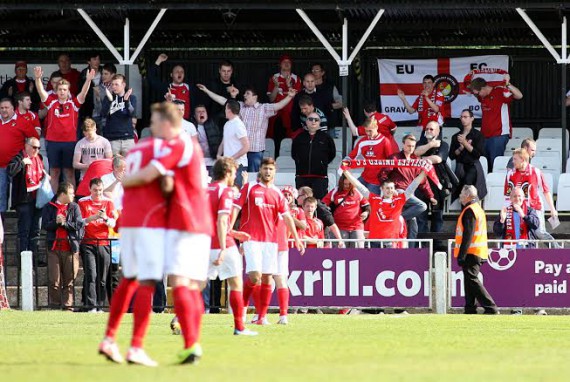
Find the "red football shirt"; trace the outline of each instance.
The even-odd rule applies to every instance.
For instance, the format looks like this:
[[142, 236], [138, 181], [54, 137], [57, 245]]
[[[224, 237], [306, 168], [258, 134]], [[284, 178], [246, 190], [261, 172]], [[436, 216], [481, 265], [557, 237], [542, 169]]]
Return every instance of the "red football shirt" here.
[[48, 122], [46, 129], [46, 140], [57, 142], [75, 142], [77, 137], [78, 115], [81, 104], [75, 96], [63, 103], [59, 102], [57, 94], [51, 94], [45, 102], [48, 112], [46, 117]]
[[10, 160], [22, 150], [24, 149], [25, 139], [29, 137], [34, 137], [39, 138], [39, 134], [35, 129], [33, 125], [23, 118], [18, 117], [16, 113], [12, 118], [5, 123], [0, 117], [0, 168], [4, 168], [8, 166]]
[[[312, 218], [306, 217], [307, 227], [304, 231], [304, 237], [314, 239], [320, 239], [324, 240], [324, 225], [322, 221], [316, 217]], [[317, 244], [307, 244], [305, 248], [317, 248]]]
[[[70, 86], [69, 89], [70, 93], [74, 95], [79, 94], [79, 89], [78, 87], [81, 73], [76, 69], [71, 67], [71, 70], [65, 74], [62, 74], [62, 78], [70, 82]], [[51, 81], [48, 81], [46, 90], [52, 90]]]
[[[392, 121], [390, 117], [384, 114], [376, 112], [369, 118], [373, 118], [376, 122], [378, 127], [378, 131], [389, 141], [390, 149], [390, 154], [400, 151], [398, 144], [393, 135], [397, 128], [397, 125]], [[365, 136], [366, 134], [364, 126], [358, 126], [357, 131], [359, 136]]]
[[[208, 187], [209, 198], [213, 221], [214, 230], [212, 236], [211, 249], [220, 249], [220, 245], [217, 230], [217, 220], [220, 215], [224, 215], [228, 222], [228, 233], [231, 229], [229, 223], [234, 200], [234, 193], [233, 188], [219, 182], [213, 182]], [[229, 234], [226, 237], [226, 248], [228, 248], [236, 245], [234, 239]]]
[[335, 222], [340, 230], [352, 231], [364, 229], [364, 225], [360, 216], [362, 211], [362, 207], [369, 205], [368, 200], [357, 190], [354, 188], [350, 194], [346, 191], [339, 192], [337, 186], [322, 199], [322, 202], [329, 206], [332, 204], [336, 205], [333, 216]]
[[241, 230], [250, 234], [251, 240], [261, 242], [271, 242], [275, 243], [277, 238], [277, 226], [279, 214], [290, 214], [287, 202], [285, 198], [277, 187], [273, 185], [266, 185], [259, 183], [248, 183], [241, 189], [239, 198], [234, 206], [242, 210], [241, 221]]
[[[115, 208], [113, 203], [110, 199], [103, 197], [98, 201], [94, 201], [90, 196], [79, 199], [78, 203], [82, 216], [85, 219], [92, 215], [94, 215], [100, 210], [105, 210], [105, 214], [108, 219], [115, 219]], [[111, 243], [107, 240], [100, 240], [109, 238], [109, 227], [103, 219], [98, 219], [89, 223], [85, 227], [85, 234], [82, 243], [84, 244], [101, 245], [108, 245]]]
[[418, 126], [422, 126], [423, 130], [430, 121], [437, 121], [440, 125], [443, 125], [443, 117], [440, 111], [444, 103], [445, 99], [442, 93], [438, 91], [434, 88], [430, 96], [430, 100], [437, 105], [440, 109], [437, 113], [430, 108], [428, 103], [423, 95], [418, 96], [418, 97], [412, 106], [417, 111], [418, 115]]
[[542, 202], [539, 195], [540, 188], [541, 186], [544, 193], [550, 192], [549, 187], [541, 171], [532, 165], [528, 164], [525, 170], [521, 171], [513, 169], [509, 170], [505, 179], [504, 193], [506, 198], [509, 198], [511, 192], [514, 188], [519, 187], [523, 190], [525, 197], [529, 202], [530, 207], [536, 210], [542, 210], [543, 208]]
[[493, 88], [490, 94], [483, 98], [477, 96], [477, 98], [481, 103], [482, 113], [481, 132], [485, 138], [488, 138], [503, 135], [511, 135], [512, 129], [509, 106], [513, 99], [512, 94], [506, 87], [498, 86]]
[[371, 209], [370, 217], [369, 234], [369, 239], [390, 239], [399, 238], [401, 226], [399, 218], [401, 215], [406, 199], [404, 194], [399, 194], [391, 199], [383, 199], [380, 195], [370, 194], [369, 198]]
[[[387, 138], [380, 134], [375, 138], [365, 138], [358, 141], [355, 147], [348, 155], [351, 159], [386, 159], [390, 154], [391, 148]], [[381, 171], [381, 167], [365, 167], [361, 175], [364, 180], [368, 183], [376, 185], [380, 185], [379, 175]]]
[[24, 119], [30, 123], [40, 134], [41, 130], [41, 124], [40, 120], [38, 116], [35, 112], [31, 111], [27, 111], [26, 113], [20, 113], [19, 109], [16, 109], [15, 112], [18, 116]]
[[177, 99], [184, 101], [185, 105], [184, 115], [184, 119], [189, 120], [191, 111], [191, 106], [190, 88], [188, 84], [186, 83], [177, 84], [171, 83], [169, 86], [171, 94]]

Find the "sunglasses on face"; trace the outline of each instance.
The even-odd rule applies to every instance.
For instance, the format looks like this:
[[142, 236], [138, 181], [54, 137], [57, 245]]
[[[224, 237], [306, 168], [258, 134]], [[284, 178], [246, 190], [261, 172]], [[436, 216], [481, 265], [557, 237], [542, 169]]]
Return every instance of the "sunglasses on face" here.
[[310, 122], [319, 122], [320, 120], [319, 118], [311, 117], [310, 117], [306, 119]]

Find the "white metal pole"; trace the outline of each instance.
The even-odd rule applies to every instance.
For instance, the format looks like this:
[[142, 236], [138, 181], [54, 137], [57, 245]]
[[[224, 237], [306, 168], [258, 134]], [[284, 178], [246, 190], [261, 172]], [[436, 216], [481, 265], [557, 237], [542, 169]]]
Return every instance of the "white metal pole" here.
[[87, 13], [82, 9], [76, 9], [79, 13], [93, 30], [109, 50], [117, 60], [119, 64], [123, 64], [123, 59], [117, 50], [104, 34], [93, 21]]
[[127, 62], [129, 61], [130, 53], [130, 23], [128, 18], [127, 17], [125, 21], [124, 32], [124, 50], [123, 54], [124, 58], [124, 61]]
[[366, 31], [365, 32], [356, 46], [348, 59], [349, 64], [351, 64], [354, 59], [359, 52], [362, 47], [377, 24], [383, 14], [385, 10], [384, 9], [380, 9]]
[[34, 309], [33, 277], [32, 254], [32, 251], [22, 251], [21, 254], [21, 307], [23, 311], [33, 311]]
[[346, 18], [344, 18], [342, 33], [342, 59], [345, 63], [348, 57], [348, 22]]
[[446, 314], [447, 310], [447, 274], [448, 270], [447, 263], [447, 254], [444, 252], [436, 252], [434, 255], [434, 287], [435, 314]]
[[540, 30], [529, 17], [524, 10], [520, 8], [516, 8], [516, 10], [523, 19], [540, 40], [544, 46], [551, 54], [556, 60], [559, 63], [561, 63], [561, 58], [552, 45], [546, 38]]
[[331, 45], [322, 34], [316, 26], [310, 19], [302, 9], [296, 9], [297, 12], [313, 32], [323, 45], [329, 52], [333, 57], [337, 63], [341, 60], [340, 56], [338, 54]]
[[567, 54], [567, 19], [564, 15], [563, 20], [561, 27], [562, 31], [561, 32], [562, 34], [561, 39], [562, 45], [561, 58], [568, 60], [570, 59], [570, 58]]
[[154, 31], [167, 9], [166, 8], [162, 8], [151, 25], [149, 29], [146, 33], [141, 41], [137, 47], [131, 58], [127, 64], [132, 65], [140, 53], [142, 49]]

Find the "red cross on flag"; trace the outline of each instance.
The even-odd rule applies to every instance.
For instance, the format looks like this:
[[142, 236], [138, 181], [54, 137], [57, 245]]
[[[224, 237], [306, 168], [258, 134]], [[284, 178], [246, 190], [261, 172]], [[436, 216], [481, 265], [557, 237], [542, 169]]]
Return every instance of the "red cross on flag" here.
[[[418, 120], [417, 113], [409, 114], [404, 107], [402, 100], [398, 97], [397, 92], [400, 88], [405, 94], [408, 101], [412, 106], [423, 89], [422, 82], [424, 75], [432, 75], [435, 80], [435, 88], [444, 95], [445, 102], [441, 112], [444, 118], [459, 118], [462, 109], [471, 109], [477, 118], [481, 118], [481, 107], [477, 99], [466, 88], [463, 82], [466, 75], [475, 69], [476, 73], [472, 78], [483, 77], [492, 87], [503, 84], [503, 73], [508, 71], [509, 60], [507, 55], [490, 55], [486, 56], [480, 56], [428, 59], [378, 59], [381, 112], [388, 115], [394, 121]], [[496, 71], [477, 73], [477, 71], [485, 68], [500, 69]]]

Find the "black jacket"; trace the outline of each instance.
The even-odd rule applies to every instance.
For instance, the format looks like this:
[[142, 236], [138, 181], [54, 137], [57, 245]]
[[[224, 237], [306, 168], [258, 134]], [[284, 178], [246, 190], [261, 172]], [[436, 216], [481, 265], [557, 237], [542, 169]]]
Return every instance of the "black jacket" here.
[[[206, 135], [211, 159], [216, 159], [218, 149], [223, 137], [222, 132], [219, 127], [220, 126], [214, 118], [208, 118], [204, 124], [204, 128]], [[191, 121], [195, 126], [197, 130], [199, 124], [193, 117]]]
[[46, 232], [47, 249], [52, 249], [56, 236], [56, 230], [60, 227], [64, 227], [67, 231], [72, 253], [78, 252], [81, 240], [83, 239], [85, 225], [78, 204], [73, 202], [68, 205], [67, 212], [67, 216], [65, 224], [61, 226], [56, 223], [57, 208], [55, 204], [56, 202], [56, 197], [54, 197], [51, 202], [44, 207], [42, 214], [42, 227]]
[[[530, 207], [527, 207], [527, 213], [523, 219], [528, 227], [528, 232], [529, 240], [538, 240], [537, 234], [540, 224], [540, 220], [535, 210]], [[494, 235], [499, 239], [505, 239], [506, 229], [506, 223], [500, 223], [500, 215], [494, 220], [493, 231]], [[534, 248], [536, 244], [529, 243], [528, 248]]]
[[[27, 193], [26, 180], [26, 166], [22, 163], [23, 157], [23, 151], [20, 151], [9, 163], [7, 168], [8, 174], [12, 179], [12, 207], [14, 210], [17, 205], [29, 202], [35, 200], [35, 195], [33, 198], [31, 193]], [[37, 155], [43, 160], [41, 154]]]
[[296, 164], [296, 175], [310, 175], [327, 176], [328, 164], [333, 161], [336, 155], [336, 150], [334, 140], [325, 132], [321, 131], [317, 131], [312, 140], [308, 131], [304, 131], [292, 141], [292, 157]]
[[[96, 86], [92, 81], [89, 88], [89, 89], [85, 97], [85, 100], [81, 107], [79, 111], [80, 121], [88, 117], [91, 118], [93, 114], [94, 108], [94, 89]], [[87, 73], [91, 68], [88, 66], [81, 71], [79, 81], [78, 88], [81, 92], [81, 90], [86, 81]], [[99, 72], [102, 76], [102, 66], [99, 66]], [[101, 96], [104, 97], [104, 95]]]
[[[15, 100], [16, 96], [19, 92], [18, 91], [18, 87], [15, 78], [5, 81], [0, 91], [0, 98], [8, 98], [12, 99], [14, 105], [17, 109], [17, 103]], [[40, 102], [40, 98], [36, 88], [34, 80], [28, 77], [26, 79], [25, 89], [29, 92], [30, 89], [32, 89], [31, 94], [31, 99], [32, 103], [31, 110], [37, 112], [39, 108]]]

